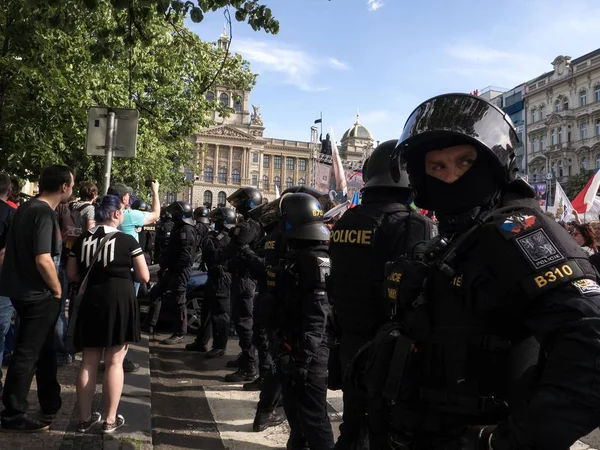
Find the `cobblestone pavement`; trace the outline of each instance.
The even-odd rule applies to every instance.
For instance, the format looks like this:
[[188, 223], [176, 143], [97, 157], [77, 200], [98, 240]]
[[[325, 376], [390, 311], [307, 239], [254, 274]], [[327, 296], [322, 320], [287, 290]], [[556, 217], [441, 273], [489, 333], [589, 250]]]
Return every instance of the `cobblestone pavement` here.
[[[52, 424], [50, 431], [38, 433], [25, 434], [0, 432], [0, 450], [145, 450], [149, 447], [133, 441], [119, 440], [118, 436], [105, 436], [99, 433], [99, 428], [93, 429], [85, 434], [77, 433], [76, 428], [78, 421], [78, 414], [75, 409], [76, 403], [75, 380], [79, 369], [80, 361], [79, 358], [75, 363], [58, 368], [58, 380], [61, 386], [62, 407]], [[29, 412], [33, 417], [39, 409], [35, 377], [28, 397], [29, 405]], [[101, 385], [98, 384], [95, 399], [95, 409], [100, 409], [101, 397]], [[102, 374], [99, 375], [98, 383], [102, 382]]]

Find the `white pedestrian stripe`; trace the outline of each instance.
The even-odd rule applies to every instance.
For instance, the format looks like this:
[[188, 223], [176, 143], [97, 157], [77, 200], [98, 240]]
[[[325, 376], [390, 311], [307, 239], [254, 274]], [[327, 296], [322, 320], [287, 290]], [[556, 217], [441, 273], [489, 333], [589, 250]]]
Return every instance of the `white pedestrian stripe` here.
[[[253, 422], [259, 397], [259, 392], [250, 392], [242, 390], [242, 385], [215, 385], [203, 387], [204, 391], [223, 444], [227, 450], [256, 450], [285, 449], [289, 434], [289, 428], [287, 421], [276, 427], [269, 428], [259, 434], [252, 431]], [[337, 429], [341, 420], [343, 405], [342, 391], [328, 391], [328, 401], [330, 408], [334, 413], [330, 415], [334, 432], [337, 440], [338, 433]], [[579, 440], [570, 450], [595, 450]]]

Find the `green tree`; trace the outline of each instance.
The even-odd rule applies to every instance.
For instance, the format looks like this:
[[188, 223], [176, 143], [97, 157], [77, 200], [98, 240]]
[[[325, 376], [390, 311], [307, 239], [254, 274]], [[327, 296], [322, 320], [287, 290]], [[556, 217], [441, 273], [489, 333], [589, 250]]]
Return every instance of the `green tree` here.
[[584, 170], [582, 169], [579, 174], [574, 175], [569, 178], [569, 182], [567, 184], [564, 188], [566, 194], [570, 200], [573, 200], [576, 196], [585, 186], [595, 171], [591, 170]]
[[[103, 158], [85, 156], [87, 108], [91, 106], [132, 107], [140, 111], [137, 157], [133, 159], [114, 159], [112, 177], [129, 183], [141, 190], [146, 178], [161, 179], [166, 190], [175, 189], [183, 183], [182, 166], [193, 167], [195, 153], [190, 137], [199, 128], [211, 125], [206, 112], [215, 109], [223, 116], [233, 111], [217, 102], [207, 102], [204, 95], [214, 82], [234, 89], [251, 90], [256, 79], [247, 62], [238, 55], [226, 55], [225, 51], [201, 40], [183, 26], [184, 14], [172, 14], [168, 22], [162, 13], [140, 1], [140, 5], [130, 9], [118, 9], [109, 1], [97, 1], [92, 11], [77, 1], [45, 2], [32, 13], [26, 0], [9, 0], [0, 10], [0, 169], [35, 180], [41, 168], [52, 163], [64, 163], [77, 169], [79, 179], [101, 180]], [[136, 21], [143, 16], [143, 25], [136, 26]]]

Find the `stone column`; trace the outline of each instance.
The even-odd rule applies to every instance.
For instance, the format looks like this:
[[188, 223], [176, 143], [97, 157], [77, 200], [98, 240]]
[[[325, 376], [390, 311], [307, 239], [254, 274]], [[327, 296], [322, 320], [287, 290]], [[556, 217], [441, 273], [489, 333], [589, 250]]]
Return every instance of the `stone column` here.
[[229, 148], [229, 152], [228, 171], [228, 180], [230, 180], [230, 182], [226, 184], [233, 184], [232, 176], [232, 172], [233, 146], [230, 145]]
[[295, 164], [294, 168], [295, 168], [294, 174], [295, 178], [294, 183], [295, 184], [297, 185], [300, 177], [299, 174], [299, 159], [301, 158], [296, 157], [295, 160]]
[[242, 185], [247, 184], [246, 181], [246, 149], [242, 148], [241, 156], [240, 171], [241, 183]]
[[219, 144], [215, 144], [215, 152], [214, 161], [213, 178], [212, 183], [214, 183], [218, 181], [219, 160], [219, 156], [220, 146]]

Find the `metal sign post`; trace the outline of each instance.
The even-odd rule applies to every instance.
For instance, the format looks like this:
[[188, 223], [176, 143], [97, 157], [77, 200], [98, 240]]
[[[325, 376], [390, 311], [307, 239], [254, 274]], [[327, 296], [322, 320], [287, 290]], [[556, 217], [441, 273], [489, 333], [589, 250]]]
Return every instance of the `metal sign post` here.
[[88, 110], [86, 145], [86, 154], [93, 156], [104, 156], [105, 161], [101, 194], [105, 195], [110, 185], [112, 162], [112, 157], [134, 158], [136, 153], [137, 136], [139, 117], [139, 113], [136, 109], [105, 108], [93, 107]]

